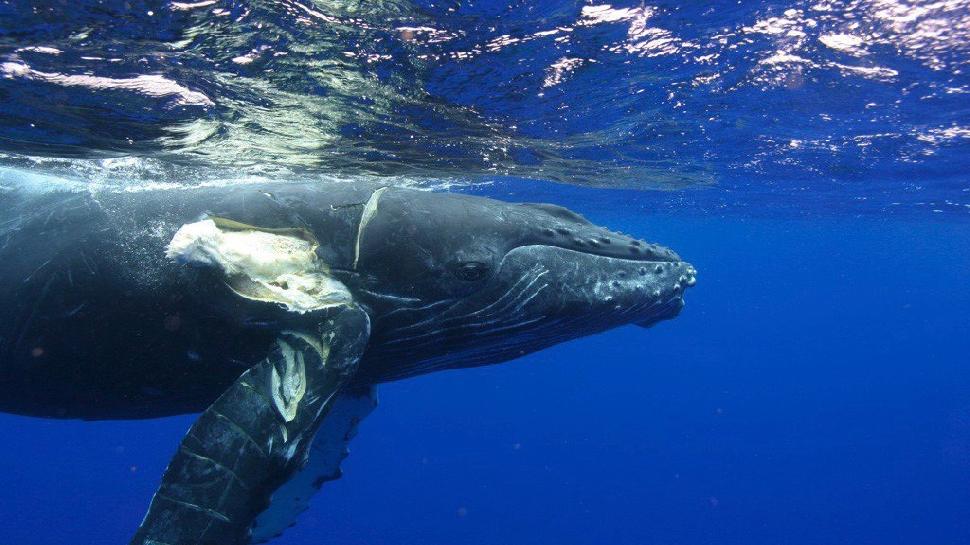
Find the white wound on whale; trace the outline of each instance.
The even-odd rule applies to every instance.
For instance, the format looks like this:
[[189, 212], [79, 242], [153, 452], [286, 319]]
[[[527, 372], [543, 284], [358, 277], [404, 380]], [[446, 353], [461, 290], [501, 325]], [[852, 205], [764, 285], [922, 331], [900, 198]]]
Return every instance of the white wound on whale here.
[[250, 299], [278, 303], [290, 311], [304, 313], [349, 303], [353, 297], [343, 284], [329, 275], [327, 267], [315, 254], [317, 244], [309, 237], [300, 237], [297, 230], [265, 230], [224, 220], [205, 219], [201, 221], [184, 225], [178, 230], [169, 244], [166, 253], [167, 257], [183, 263], [194, 263], [219, 267], [226, 273], [228, 285], [239, 295]]
[[389, 188], [383, 187], [373, 192], [364, 207], [358, 229], [355, 246], [355, 254], [353, 267], [356, 271], [360, 257], [360, 246], [363, 233], [366, 226], [376, 213], [380, 196]]
[[299, 403], [304, 397], [306, 390], [306, 373], [304, 357], [302, 352], [295, 350], [285, 341], [277, 340], [285, 364], [285, 368], [282, 373], [274, 366], [270, 378], [271, 382], [270, 389], [275, 407], [286, 422], [291, 422], [295, 418]]

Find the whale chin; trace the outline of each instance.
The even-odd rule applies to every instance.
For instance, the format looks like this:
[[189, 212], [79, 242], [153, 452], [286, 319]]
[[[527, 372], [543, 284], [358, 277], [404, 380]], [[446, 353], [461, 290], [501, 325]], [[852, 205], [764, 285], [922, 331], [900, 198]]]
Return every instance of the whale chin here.
[[679, 315], [684, 306], [684, 302], [683, 299], [675, 299], [668, 303], [666, 312], [659, 313], [657, 315], [647, 319], [635, 322], [631, 322], [631, 324], [640, 328], [647, 329], [651, 328], [661, 322], [673, 319]]

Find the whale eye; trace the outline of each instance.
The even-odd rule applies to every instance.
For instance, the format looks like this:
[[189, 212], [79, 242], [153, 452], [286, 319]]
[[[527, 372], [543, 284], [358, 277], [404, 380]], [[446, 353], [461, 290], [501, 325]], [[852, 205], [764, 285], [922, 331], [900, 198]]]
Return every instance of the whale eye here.
[[453, 274], [459, 279], [465, 281], [478, 281], [485, 277], [488, 271], [488, 267], [485, 263], [470, 261], [457, 263], [453, 268]]

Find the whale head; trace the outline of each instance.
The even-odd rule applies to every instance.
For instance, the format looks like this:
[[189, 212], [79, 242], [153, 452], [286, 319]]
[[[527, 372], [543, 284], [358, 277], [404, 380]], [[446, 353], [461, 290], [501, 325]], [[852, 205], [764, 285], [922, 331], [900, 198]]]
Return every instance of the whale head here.
[[345, 280], [359, 301], [370, 310], [373, 326], [371, 347], [360, 373], [372, 380], [391, 380], [443, 369], [484, 365], [509, 360], [555, 344], [628, 324], [647, 326], [677, 316], [684, 304], [684, 291], [695, 283], [695, 269], [669, 249], [596, 226], [568, 209], [548, 204], [519, 204], [466, 195], [383, 188], [373, 195], [364, 208], [356, 244], [353, 277]]

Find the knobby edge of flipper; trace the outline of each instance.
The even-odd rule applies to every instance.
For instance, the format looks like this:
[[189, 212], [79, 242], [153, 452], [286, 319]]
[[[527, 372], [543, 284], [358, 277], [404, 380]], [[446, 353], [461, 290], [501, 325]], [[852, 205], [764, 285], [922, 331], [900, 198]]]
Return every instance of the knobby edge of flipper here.
[[286, 529], [295, 525], [298, 516], [308, 509], [310, 499], [325, 483], [341, 478], [340, 465], [349, 453], [348, 444], [356, 435], [359, 423], [376, 408], [378, 403], [376, 386], [363, 386], [342, 391], [337, 396], [330, 411], [323, 420], [310, 448], [305, 465], [273, 493], [270, 504], [254, 521], [250, 543], [256, 544], [263, 543], [280, 536]]

